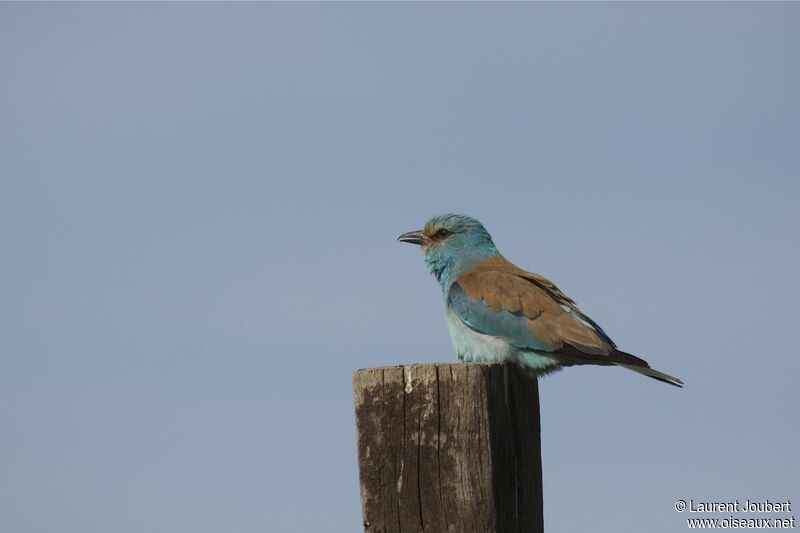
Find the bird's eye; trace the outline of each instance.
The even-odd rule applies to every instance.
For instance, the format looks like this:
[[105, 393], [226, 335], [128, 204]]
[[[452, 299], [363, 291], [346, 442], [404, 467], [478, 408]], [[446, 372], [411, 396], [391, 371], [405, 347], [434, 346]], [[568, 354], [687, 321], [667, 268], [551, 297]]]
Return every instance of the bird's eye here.
[[445, 228], [441, 228], [443, 229], [439, 229], [435, 234], [434, 237], [442, 239], [447, 237], [452, 234], [452, 232]]

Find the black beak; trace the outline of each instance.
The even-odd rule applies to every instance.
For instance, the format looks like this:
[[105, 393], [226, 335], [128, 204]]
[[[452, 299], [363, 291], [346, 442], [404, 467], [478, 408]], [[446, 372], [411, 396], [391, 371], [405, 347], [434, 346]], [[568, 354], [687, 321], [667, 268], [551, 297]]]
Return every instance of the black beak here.
[[408, 232], [403, 234], [398, 237], [398, 241], [405, 242], [413, 244], [422, 245], [430, 243], [430, 239], [423, 234], [422, 230]]

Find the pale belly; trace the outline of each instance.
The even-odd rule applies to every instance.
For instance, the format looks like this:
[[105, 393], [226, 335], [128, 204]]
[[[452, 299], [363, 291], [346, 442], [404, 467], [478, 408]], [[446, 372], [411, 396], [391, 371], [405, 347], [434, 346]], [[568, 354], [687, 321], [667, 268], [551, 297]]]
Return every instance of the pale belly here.
[[449, 331], [454, 349], [460, 359], [466, 362], [512, 362], [524, 367], [534, 369], [547, 369], [559, 366], [559, 362], [550, 356], [530, 350], [522, 349], [512, 345], [507, 339], [484, 334], [475, 331], [466, 326], [450, 308], [446, 305], [446, 317]]

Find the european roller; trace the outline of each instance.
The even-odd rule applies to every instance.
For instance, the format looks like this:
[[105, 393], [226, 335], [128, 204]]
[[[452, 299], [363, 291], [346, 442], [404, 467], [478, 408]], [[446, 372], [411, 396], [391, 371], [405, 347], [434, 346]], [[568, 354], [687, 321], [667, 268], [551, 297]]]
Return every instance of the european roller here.
[[421, 246], [429, 270], [441, 285], [449, 333], [459, 359], [468, 362], [510, 362], [541, 375], [572, 365], [617, 365], [681, 388], [682, 380], [653, 369], [642, 359], [620, 350], [598, 324], [578, 309], [575, 302], [544, 276], [518, 268], [499, 253], [490, 235], [479, 221], [465, 215], [447, 214], [431, 218], [422, 229], [402, 234], [397, 240]]

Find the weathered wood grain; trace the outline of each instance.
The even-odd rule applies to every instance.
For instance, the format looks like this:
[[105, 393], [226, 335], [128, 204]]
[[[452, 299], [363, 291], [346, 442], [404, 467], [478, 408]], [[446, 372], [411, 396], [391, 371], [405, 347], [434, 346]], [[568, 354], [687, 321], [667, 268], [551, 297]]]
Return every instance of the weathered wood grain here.
[[498, 364], [460, 363], [375, 368], [356, 371], [353, 375], [363, 522], [365, 533], [541, 533], [543, 529], [538, 384], [535, 377], [512, 366]]

